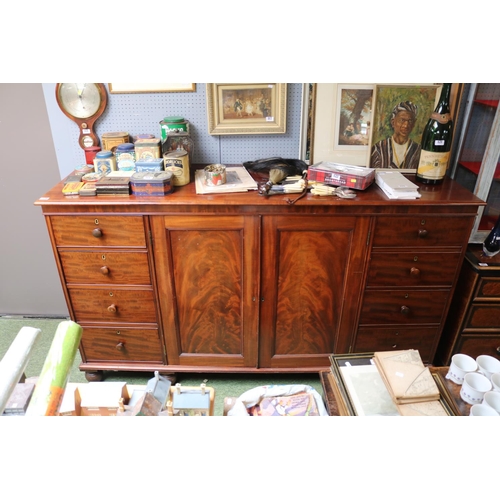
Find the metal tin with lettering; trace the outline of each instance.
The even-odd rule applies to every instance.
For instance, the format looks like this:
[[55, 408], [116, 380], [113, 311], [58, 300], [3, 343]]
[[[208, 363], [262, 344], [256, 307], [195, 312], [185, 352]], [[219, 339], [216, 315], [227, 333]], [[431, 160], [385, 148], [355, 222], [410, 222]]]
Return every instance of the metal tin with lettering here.
[[175, 151], [164, 155], [164, 170], [173, 173], [172, 182], [174, 186], [183, 186], [189, 183], [190, 179], [189, 162], [189, 157], [186, 151], [182, 150], [183, 151]]
[[139, 139], [134, 143], [136, 156], [136, 162], [142, 160], [146, 160], [156, 158], [160, 158], [160, 138], [149, 138], [147, 139]]
[[173, 176], [171, 172], [136, 172], [130, 177], [130, 182], [133, 194], [137, 196], [162, 196], [171, 193], [173, 189], [172, 186], [172, 182]]
[[129, 136], [128, 132], [109, 132], [107, 133], [103, 133], [101, 137], [102, 149], [105, 150], [109, 150], [114, 153], [118, 145], [129, 142]]
[[189, 132], [189, 122], [182, 117], [176, 116], [169, 116], [160, 121], [161, 136], [162, 142], [166, 139], [169, 132]]
[[94, 160], [94, 164], [95, 172], [102, 175], [106, 175], [113, 171], [116, 171], [116, 160], [114, 154], [109, 150], [104, 150], [97, 153]]
[[163, 158], [151, 158], [149, 159], [136, 161], [135, 168], [136, 172], [152, 172], [163, 171], [164, 167], [163, 162], [164, 162]]
[[118, 170], [123, 171], [131, 171], [135, 170], [135, 162], [136, 158], [135, 153], [135, 148], [133, 143], [124, 143], [118, 145], [115, 152], [117, 166]]

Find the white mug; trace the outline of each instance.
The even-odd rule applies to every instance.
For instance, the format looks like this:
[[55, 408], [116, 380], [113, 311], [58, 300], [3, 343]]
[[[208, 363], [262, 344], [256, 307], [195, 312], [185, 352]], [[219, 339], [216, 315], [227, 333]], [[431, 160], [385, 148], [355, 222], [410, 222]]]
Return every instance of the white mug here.
[[489, 391], [484, 394], [483, 402], [481, 404], [492, 408], [496, 411], [500, 413], [500, 392], [493, 391]]
[[500, 392], [500, 373], [494, 373], [491, 377], [491, 381], [493, 386], [493, 390], [497, 392]]
[[500, 361], [496, 358], [492, 356], [486, 355], [481, 355], [476, 358], [476, 361], [478, 366], [478, 370], [490, 380], [492, 375], [494, 373], [500, 372]]
[[479, 404], [483, 401], [484, 394], [492, 389], [492, 383], [483, 375], [477, 372], [472, 372], [465, 375], [460, 394], [461, 399], [467, 403], [472, 405]]
[[470, 416], [500, 416], [498, 412], [497, 412], [492, 408], [488, 406], [481, 404], [476, 404], [471, 407], [470, 414]]
[[453, 355], [449, 369], [446, 378], [459, 385], [463, 384], [465, 375], [470, 372], [475, 372], [477, 369], [477, 362], [471, 357], [465, 354], [459, 353], [454, 355]]

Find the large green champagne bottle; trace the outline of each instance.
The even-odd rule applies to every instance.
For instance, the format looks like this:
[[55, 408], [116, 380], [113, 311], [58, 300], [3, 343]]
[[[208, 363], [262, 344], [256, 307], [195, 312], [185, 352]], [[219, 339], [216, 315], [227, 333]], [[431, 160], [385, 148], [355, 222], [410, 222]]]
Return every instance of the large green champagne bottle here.
[[421, 146], [421, 153], [418, 167], [416, 177], [419, 182], [426, 184], [438, 184], [442, 182], [445, 176], [449, 160], [452, 141], [453, 127], [450, 111], [450, 103], [451, 83], [444, 83], [442, 87], [441, 93], [439, 101], [426, 126], [422, 135]]

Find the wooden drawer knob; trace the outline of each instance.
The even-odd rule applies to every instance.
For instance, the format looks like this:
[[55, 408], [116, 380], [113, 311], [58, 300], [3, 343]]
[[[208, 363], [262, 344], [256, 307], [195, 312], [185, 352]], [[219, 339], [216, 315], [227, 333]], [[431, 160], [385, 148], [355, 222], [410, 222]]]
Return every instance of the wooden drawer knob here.
[[410, 308], [406, 306], [401, 306], [401, 309], [400, 310], [402, 314], [407, 315], [409, 314], [410, 310]]
[[420, 229], [418, 232], [418, 237], [421, 238], [426, 238], [428, 234], [428, 231], [424, 229]]
[[117, 308], [116, 305], [113, 304], [111, 305], [107, 308], [110, 313], [115, 313], [117, 312]]
[[413, 266], [410, 270], [410, 272], [411, 276], [418, 277], [420, 274], [420, 270], [418, 268], [414, 267]]
[[116, 346], [116, 348], [118, 351], [122, 351], [123, 350], [125, 346], [123, 342], [119, 342]]
[[500, 346], [496, 348], [497, 353], [500, 355]]
[[100, 272], [104, 275], [110, 274], [109, 273], [109, 268], [106, 266], [104, 266], [100, 268]]
[[102, 235], [102, 230], [100, 228], [96, 228], [92, 230], [92, 235], [97, 238], [101, 238], [103, 234]]

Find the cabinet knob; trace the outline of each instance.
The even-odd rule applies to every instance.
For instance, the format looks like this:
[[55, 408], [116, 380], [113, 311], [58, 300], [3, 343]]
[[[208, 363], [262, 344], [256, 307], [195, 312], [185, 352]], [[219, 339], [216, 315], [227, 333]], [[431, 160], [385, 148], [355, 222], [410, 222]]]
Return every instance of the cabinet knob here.
[[109, 268], [106, 266], [104, 266], [100, 268], [100, 272], [104, 275], [110, 274], [109, 273]]
[[392, 347], [394, 349], [398, 348], [397, 347], [397, 344], [393, 344]]
[[111, 313], [115, 313], [117, 312], [117, 308], [116, 305], [112, 304], [106, 309]]
[[500, 355], [500, 346], [496, 348], [496, 352]]
[[418, 237], [421, 238], [426, 238], [428, 234], [428, 231], [424, 229], [420, 229], [418, 232]]
[[420, 273], [420, 269], [416, 268], [417, 267], [412, 267], [410, 270], [410, 272], [411, 276], [418, 277], [419, 277]]
[[102, 230], [100, 228], [96, 228], [92, 230], [92, 235], [97, 238], [101, 238], [102, 236]]
[[407, 315], [409, 314], [410, 310], [410, 308], [406, 306], [402, 305], [400, 310], [402, 314]]
[[116, 348], [118, 351], [122, 351], [123, 350], [125, 346], [123, 342], [119, 342], [116, 346]]

